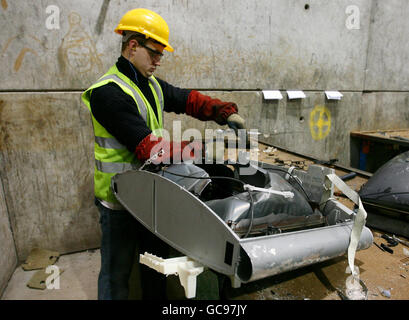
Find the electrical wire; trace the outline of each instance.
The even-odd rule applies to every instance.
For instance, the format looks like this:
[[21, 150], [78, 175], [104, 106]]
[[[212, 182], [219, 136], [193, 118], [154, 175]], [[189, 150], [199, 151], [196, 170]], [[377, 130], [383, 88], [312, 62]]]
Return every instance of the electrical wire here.
[[307, 193], [300, 182], [290, 173], [287, 170], [279, 168], [269, 168], [266, 170], [275, 170], [284, 172], [290, 176], [295, 181], [296, 181], [299, 186], [302, 190], [306, 197], [309, 202], [311, 202], [311, 200], [308, 195]]

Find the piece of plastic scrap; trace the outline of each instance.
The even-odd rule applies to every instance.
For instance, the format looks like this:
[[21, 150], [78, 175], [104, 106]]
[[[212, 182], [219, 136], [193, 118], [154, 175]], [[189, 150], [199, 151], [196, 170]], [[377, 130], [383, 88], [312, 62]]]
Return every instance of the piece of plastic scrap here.
[[362, 202], [358, 193], [353, 190], [343, 181], [335, 174], [329, 174], [325, 177], [329, 180], [342, 192], [352, 201], [358, 206], [358, 211], [354, 218], [354, 222], [350, 238], [350, 243], [348, 249], [348, 261], [349, 267], [352, 273], [352, 276], [357, 277], [356, 270], [354, 266], [355, 255], [356, 251], [362, 231], [366, 221], [367, 214], [363, 206]]
[[42, 269], [48, 267], [46, 266], [51, 265], [55, 263], [58, 259], [60, 255], [59, 252], [44, 249], [40, 248], [33, 248], [30, 253], [26, 260], [22, 265], [23, 270], [27, 271], [32, 270]]
[[141, 263], [167, 276], [170, 275], [178, 275], [180, 282], [184, 289], [186, 298], [190, 299], [195, 297], [196, 293], [196, 279], [198, 275], [204, 271], [204, 266], [186, 256], [166, 259], [153, 255], [146, 252], [140, 255], [140, 263]]

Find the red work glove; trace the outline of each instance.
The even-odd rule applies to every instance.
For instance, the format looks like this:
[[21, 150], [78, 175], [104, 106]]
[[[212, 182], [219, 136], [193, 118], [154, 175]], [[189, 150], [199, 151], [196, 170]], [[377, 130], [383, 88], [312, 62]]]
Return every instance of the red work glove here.
[[203, 121], [213, 120], [220, 125], [223, 125], [227, 124], [226, 120], [231, 114], [239, 112], [236, 104], [231, 102], [224, 102], [218, 99], [214, 99], [208, 96], [202, 94], [195, 90], [192, 90], [188, 97], [186, 108], [186, 114]]
[[[152, 159], [152, 163], [157, 164], [163, 163], [164, 164], [179, 163], [183, 161], [194, 160], [202, 160], [203, 146], [202, 142], [194, 141], [185, 141], [177, 142], [164, 140], [163, 138], [150, 134], [143, 139], [137, 146], [135, 150], [135, 153], [138, 159], [144, 162], [153, 157], [156, 153], [158, 155], [156, 159]], [[162, 149], [163, 150], [162, 154], [158, 154]]]

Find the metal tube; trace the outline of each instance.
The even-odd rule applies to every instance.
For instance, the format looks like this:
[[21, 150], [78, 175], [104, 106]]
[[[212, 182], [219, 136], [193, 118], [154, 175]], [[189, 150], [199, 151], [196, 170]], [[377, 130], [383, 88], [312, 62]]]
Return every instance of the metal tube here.
[[[240, 241], [241, 247], [241, 253], [240, 262], [237, 271], [237, 275], [242, 282], [250, 282], [295, 269], [320, 262], [340, 256], [346, 253], [349, 245], [352, 223], [332, 226], [317, 229], [313, 229], [262, 237], [245, 239]], [[373, 241], [373, 236], [371, 232], [368, 228], [364, 227], [357, 250], [366, 249], [370, 247]]]

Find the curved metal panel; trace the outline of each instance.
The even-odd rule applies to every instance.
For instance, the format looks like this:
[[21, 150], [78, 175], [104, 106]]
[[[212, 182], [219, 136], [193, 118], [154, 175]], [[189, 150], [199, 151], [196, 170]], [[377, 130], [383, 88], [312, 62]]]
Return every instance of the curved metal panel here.
[[113, 177], [112, 181], [118, 200], [130, 213], [156, 235], [177, 250], [197, 261], [221, 273], [234, 276], [240, 249], [238, 236], [207, 206], [187, 190], [164, 177], [150, 172], [134, 170], [122, 173]]

